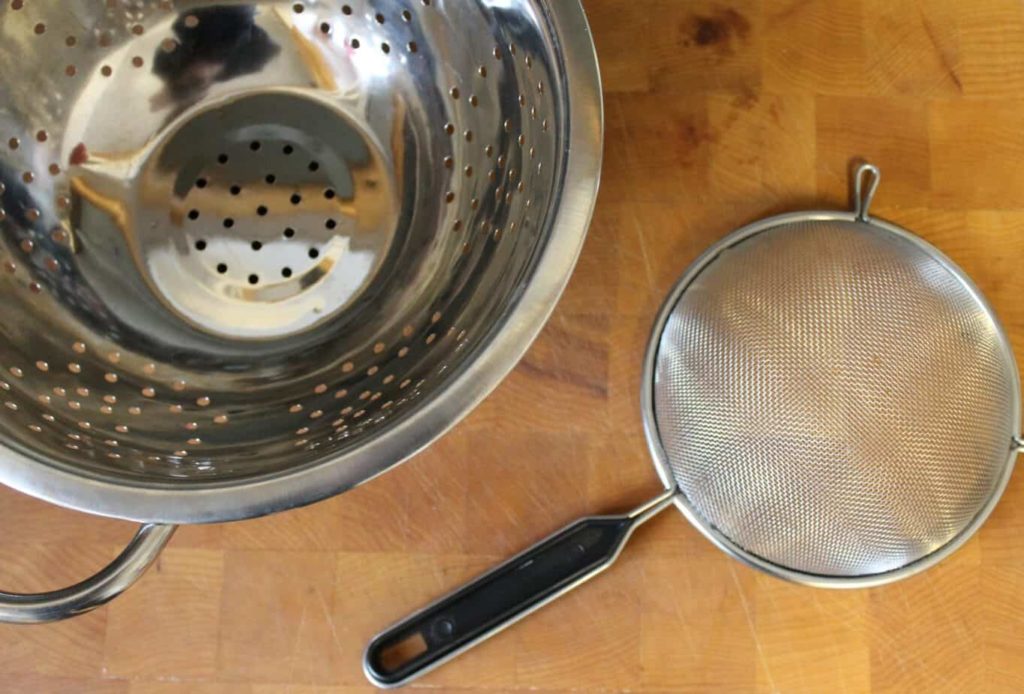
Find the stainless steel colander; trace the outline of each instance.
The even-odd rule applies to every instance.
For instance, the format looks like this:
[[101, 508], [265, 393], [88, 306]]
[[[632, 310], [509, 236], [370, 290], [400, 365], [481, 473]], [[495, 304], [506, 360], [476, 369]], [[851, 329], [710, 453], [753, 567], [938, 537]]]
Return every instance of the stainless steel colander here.
[[[595, 54], [582, 8], [577, 0], [333, 0], [208, 2], [201, 0], [2, 0], [0, 7], [0, 396], [0, 481], [35, 496], [88, 512], [152, 523], [215, 522], [266, 514], [337, 494], [407, 458], [450, 427], [514, 365], [549, 314], [575, 263], [590, 218], [600, 166], [602, 111]], [[147, 526], [110, 571], [70, 592], [43, 596], [0, 596], [0, 620], [37, 621], [79, 612], [124, 589], [171, 536], [168, 526]]]
[[807, 212], [774, 217], [736, 231], [707, 251], [683, 276], [662, 308], [649, 346], [643, 386], [644, 424], [657, 469], [668, 490], [628, 515], [584, 518], [377, 637], [366, 650], [365, 671], [373, 683], [387, 687], [406, 683], [492, 635], [610, 566], [634, 528], [674, 503], [699, 530], [729, 554], [772, 574], [812, 586], [857, 587], [877, 585], [912, 575], [940, 561], [970, 537], [998, 502], [1020, 448], [1020, 381], [1009, 343], [993, 312], [964, 273], [936, 249], [903, 229], [867, 216], [878, 181], [878, 169], [866, 164], [857, 169], [854, 212]]

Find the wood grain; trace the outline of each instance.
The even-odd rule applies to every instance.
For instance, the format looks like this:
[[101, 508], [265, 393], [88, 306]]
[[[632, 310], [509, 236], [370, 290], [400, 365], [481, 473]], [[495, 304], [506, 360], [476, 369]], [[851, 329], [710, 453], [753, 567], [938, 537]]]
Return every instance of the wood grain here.
[[[639, 413], [641, 359], [654, 314], [678, 275], [703, 249], [737, 226], [781, 210], [846, 206], [848, 162], [868, 156], [885, 174], [875, 210], [937, 244], [973, 276], [1004, 321], [1018, 354], [1024, 350], [1024, 4], [1017, 0], [636, 0], [586, 0], [606, 85], [606, 169], [592, 229], [573, 282], [540, 339], [505, 384], [449, 436], [404, 466], [342, 497], [296, 512], [225, 526], [182, 529], [158, 565], [134, 590], [102, 610], [66, 623], [39, 627], [0, 627], [0, 690], [150, 694], [352, 694], [371, 691], [359, 670], [362, 648], [374, 632], [581, 513], [627, 509], [660, 488], [647, 455]], [[785, 692], [1020, 691], [1024, 685], [1024, 482], [1018, 474], [992, 518], [966, 547], [929, 572], [895, 585], [867, 591], [831, 592], [798, 587], [753, 572], [720, 553], [676, 515], [661, 517], [638, 533], [614, 570], [417, 684], [418, 688], [457, 692]], [[100, 567], [132, 533], [130, 525], [79, 516], [6, 491], [0, 493], [2, 587], [23, 590], [57, 587]]]

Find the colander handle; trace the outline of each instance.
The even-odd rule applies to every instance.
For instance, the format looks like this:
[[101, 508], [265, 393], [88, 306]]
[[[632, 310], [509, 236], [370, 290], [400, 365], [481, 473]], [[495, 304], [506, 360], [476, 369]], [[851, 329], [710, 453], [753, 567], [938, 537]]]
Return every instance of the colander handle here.
[[373, 684], [385, 688], [404, 685], [502, 630], [596, 575], [612, 564], [635, 528], [670, 505], [677, 492], [668, 491], [626, 515], [588, 517], [575, 522], [376, 637], [369, 645], [364, 657], [364, 672]]
[[176, 530], [176, 526], [147, 524], [141, 527], [121, 554], [97, 574], [71, 587], [45, 593], [29, 594], [0, 593], [0, 622], [26, 624], [36, 624], [63, 620], [89, 611], [106, 603], [119, 595], [135, 583], [156, 559]]

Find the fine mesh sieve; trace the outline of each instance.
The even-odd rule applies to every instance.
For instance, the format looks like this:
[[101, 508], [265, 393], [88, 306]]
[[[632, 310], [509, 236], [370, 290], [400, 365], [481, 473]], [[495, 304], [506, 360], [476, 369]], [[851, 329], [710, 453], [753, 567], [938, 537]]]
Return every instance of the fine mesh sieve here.
[[879, 171], [865, 164], [855, 173], [857, 207], [853, 213], [813, 212], [784, 215], [750, 225], [721, 240], [685, 273], [661, 310], [648, 351], [643, 393], [645, 430], [667, 492], [629, 514], [583, 519], [380, 635], [368, 648], [364, 665], [370, 680], [381, 686], [400, 686], [488, 637], [610, 566], [634, 528], [674, 502], [699, 530], [732, 555], [775, 575], [814, 586], [855, 587], [886, 583], [928, 568], [962, 544], [983, 522], [1004, 490], [1019, 448], [1020, 388], [1015, 360], [997, 319], [969, 279], [939, 251], [902, 229], [867, 216]]
[[147, 522], [212, 522], [263, 515], [342, 492], [410, 456], [451, 426], [510, 370], [544, 323], [572, 271], [590, 220], [601, 160], [602, 111], [595, 53], [578, 0], [266, 0], [208, 2], [203, 0], [1, 0], [0, 5], [0, 334], [0, 481], [31, 494], [85, 511]]
[[945, 546], [973, 521], [1004, 482], [1016, 416], [1016, 369], [999, 325], [971, 286], [936, 251], [876, 225], [842, 220], [791, 221], [777, 224], [724, 249], [702, 267], [671, 310], [658, 346], [653, 389], [657, 435], [673, 478], [698, 522], [744, 551], [788, 570], [825, 576], [867, 576], [897, 570]]

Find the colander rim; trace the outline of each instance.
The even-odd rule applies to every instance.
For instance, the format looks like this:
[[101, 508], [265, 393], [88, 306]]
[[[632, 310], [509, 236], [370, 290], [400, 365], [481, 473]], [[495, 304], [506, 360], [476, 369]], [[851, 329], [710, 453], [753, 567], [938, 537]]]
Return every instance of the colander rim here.
[[806, 222], [841, 221], [867, 225], [890, 233], [911, 243], [937, 261], [958, 279], [993, 322], [1001, 351], [1010, 368], [1013, 396], [1011, 418], [1013, 429], [1008, 438], [1008, 456], [989, 498], [976, 515], [957, 535], [928, 554], [897, 569], [878, 573], [852, 576], [834, 576], [809, 573], [780, 565], [753, 554], [734, 542], [707, 521], [681, 492], [674, 497], [675, 506], [697, 530], [726, 554], [757, 570], [791, 582], [820, 588], [851, 589], [875, 587], [907, 578], [928, 569], [946, 558], [966, 543], [989, 517], [1002, 496], [1012, 474], [1018, 453], [1012, 442], [1021, 438], [1021, 386], [1020, 375], [1008, 335], [993, 308], [968, 275], [938, 248], [907, 229], [873, 216], [862, 220], [854, 211], [813, 210], [787, 213], [758, 220], [729, 233], [702, 253], [682, 274], [659, 309], [645, 352], [641, 389], [641, 413], [645, 436], [657, 474], [666, 488], [678, 488], [658, 432], [655, 411], [654, 383], [659, 345], [671, 313], [682, 295], [697, 276], [725, 250], [757, 234], [782, 226]]
[[537, 5], [558, 50], [562, 79], [561, 102], [566, 111], [565, 143], [560, 152], [564, 162], [561, 174], [561, 195], [553, 208], [550, 231], [525, 287], [490, 333], [501, 337], [483, 342], [478, 354], [431, 399], [400, 420], [384, 436], [378, 435], [342, 454], [295, 470], [211, 484], [195, 483], [177, 486], [156, 482], [149, 484], [95, 477], [86, 470], [72, 472], [0, 444], [0, 483], [44, 501], [95, 515], [148, 523], [189, 524], [214, 523], [253, 518], [313, 503], [336, 495], [368, 481], [411, 458], [453, 427], [490, 393], [518, 363], [550, 317], [576, 266], [595, 208], [603, 157], [604, 113], [602, 88], [596, 49], [581, 0], [538, 0]]

